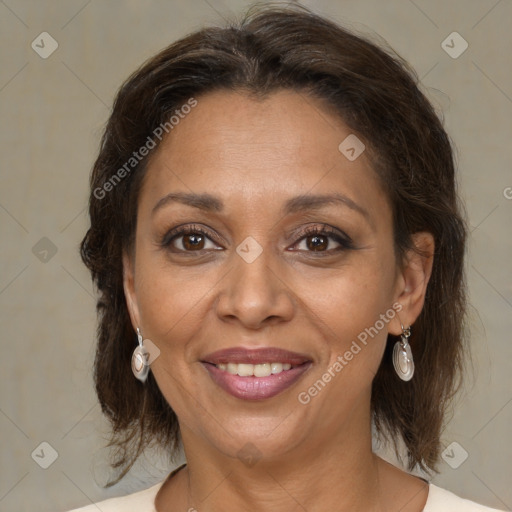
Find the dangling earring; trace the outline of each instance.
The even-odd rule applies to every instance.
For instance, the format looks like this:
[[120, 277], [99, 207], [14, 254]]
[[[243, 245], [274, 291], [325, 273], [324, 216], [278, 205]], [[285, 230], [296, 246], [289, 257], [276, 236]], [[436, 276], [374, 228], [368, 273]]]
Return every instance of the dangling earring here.
[[142, 382], [146, 381], [149, 371], [149, 353], [143, 344], [143, 338], [138, 327], [137, 328], [137, 333], [138, 345], [135, 349], [133, 353], [131, 363], [132, 371], [135, 377]]
[[402, 329], [401, 340], [396, 342], [393, 349], [393, 365], [398, 376], [404, 381], [408, 381], [412, 379], [415, 368], [411, 348], [407, 340], [411, 334], [411, 327], [406, 328], [401, 324]]

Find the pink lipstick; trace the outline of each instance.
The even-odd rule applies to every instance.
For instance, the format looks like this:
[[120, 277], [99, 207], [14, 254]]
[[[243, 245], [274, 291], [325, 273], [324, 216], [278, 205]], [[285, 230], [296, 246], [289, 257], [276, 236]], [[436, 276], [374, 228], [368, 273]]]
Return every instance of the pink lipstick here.
[[233, 396], [246, 400], [261, 400], [273, 397], [290, 387], [308, 370], [312, 363], [311, 359], [305, 355], [272, 347], [268, 348], [248, 349], [241, 347], [236, 347], [214, 352], [204, 357], [202, 363], [208, 372], [213, 381], [225, 391]]

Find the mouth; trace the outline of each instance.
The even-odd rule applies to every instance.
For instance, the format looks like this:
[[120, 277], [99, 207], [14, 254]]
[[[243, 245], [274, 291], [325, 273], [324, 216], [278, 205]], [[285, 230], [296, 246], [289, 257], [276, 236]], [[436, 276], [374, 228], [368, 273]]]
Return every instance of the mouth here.
[[250, 350], [242, 348], [233, 348], [216, 352], [207, 356], [201, 362], [208, 372], [213, 381], [221, 388], [234, 397], [246, 400], [261, 400], [270, 398], [281, 393], [293, 385], [312, 365], [312, 361], [308, 356], [275, 348], [263, 348]]

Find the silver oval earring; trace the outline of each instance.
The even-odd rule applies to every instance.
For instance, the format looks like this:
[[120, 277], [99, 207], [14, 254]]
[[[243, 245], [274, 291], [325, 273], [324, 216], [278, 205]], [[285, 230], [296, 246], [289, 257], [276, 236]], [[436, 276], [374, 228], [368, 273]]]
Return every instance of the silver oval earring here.
[[149, 371], [149, 353], [143, 344], [143, 338], [138, 327], [137, 328], [137, 335], [138, 345], [135, 349], [132, 356], [131, 365], [132, 371], [135, 377], [142, 382], [146, 381]]
[[411, 328], [410, 326], [406, 328], [401, 324], [402, 329], [401, 340], [396, 342], [393, 349], [393, 365], [398, 376], [404, 381], [408, 381], [412, 379], [415, 368], [411, 348], [408, 342], [408, 339], [411, 334]]

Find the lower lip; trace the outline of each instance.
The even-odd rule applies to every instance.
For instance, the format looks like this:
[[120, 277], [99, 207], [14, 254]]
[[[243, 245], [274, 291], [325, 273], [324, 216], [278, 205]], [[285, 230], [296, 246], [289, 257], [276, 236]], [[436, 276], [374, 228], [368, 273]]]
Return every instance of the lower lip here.
[[232, 374], [218, 368], [214, 365], [209, 363], [202, 363], [215, 383], [219, 385], [223, 390], [235, 397], [246, 400], [261, 400], [273, 397], [277, 395], [293, 385], [311, 366], [310, 361], [300, 365], [284, 371], [278, 374], [273, 374], [266, 377], [256, 377], [252, 376], [244, 377]]

